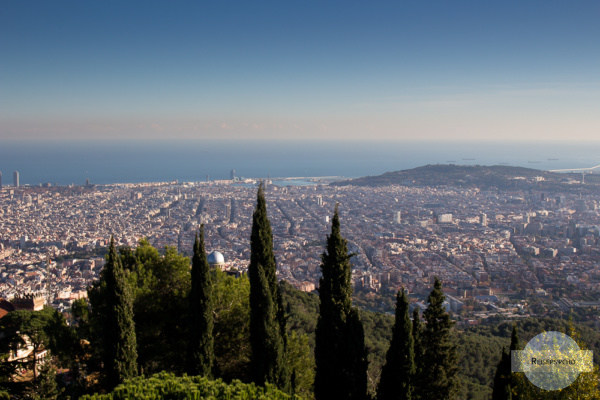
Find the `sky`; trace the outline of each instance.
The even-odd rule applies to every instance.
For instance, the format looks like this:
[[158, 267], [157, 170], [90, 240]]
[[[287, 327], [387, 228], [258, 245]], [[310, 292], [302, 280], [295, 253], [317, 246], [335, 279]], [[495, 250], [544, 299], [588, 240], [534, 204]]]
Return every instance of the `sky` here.
[[473, 141], [600, 140], [600, 1], [373, 1], [161, 1], [4, 1], [0, 2], [0, 141], [23, 140], [115, 140], [190, 139], [272, 140]]

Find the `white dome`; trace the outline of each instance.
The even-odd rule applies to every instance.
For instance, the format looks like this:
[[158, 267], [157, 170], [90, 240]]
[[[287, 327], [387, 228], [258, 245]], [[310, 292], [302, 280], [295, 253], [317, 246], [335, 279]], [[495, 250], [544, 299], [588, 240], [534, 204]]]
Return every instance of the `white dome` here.
[[220, 265], [225, 263], [225, 260], [223, 254], [217, 251], [213, 251], [207, 256], [207, 260], [210, 265]]

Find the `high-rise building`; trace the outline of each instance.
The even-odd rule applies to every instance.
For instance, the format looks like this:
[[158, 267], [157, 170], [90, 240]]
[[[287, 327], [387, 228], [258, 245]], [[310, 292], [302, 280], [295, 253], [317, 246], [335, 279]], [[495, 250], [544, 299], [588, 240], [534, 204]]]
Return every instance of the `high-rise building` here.
[[322, 206], [323, 204], [323, 199], [321, 195], [318, 195], [317, 198], [317, 204], [318, 206]]
[[481, 226], [487, 226], [487, 215], [484, 213], [482, 213], [480, 219]]
[[236, 178], [236, 173], [235, 169], [232, 169], [230, 172], [230, 178], [233, 182]]
[[19, 173], [18, 171], [14, 171], [13, 176], [13, 182], [15, 187], [19, 187]]
[[453, 219], [453, 215], [450, 213], [444, 213], [446, 214], [441, 214], [437, 216], [437, 223], [440, 224], [452, 223]]
[[2, 173], [0, 170], [0, 189], [2, 189]]
[[402, 220], [401, 215], [401, 211], [397, 211], [395, 214], [395, 215], [394, 219], [397, 224], [401, 224]]

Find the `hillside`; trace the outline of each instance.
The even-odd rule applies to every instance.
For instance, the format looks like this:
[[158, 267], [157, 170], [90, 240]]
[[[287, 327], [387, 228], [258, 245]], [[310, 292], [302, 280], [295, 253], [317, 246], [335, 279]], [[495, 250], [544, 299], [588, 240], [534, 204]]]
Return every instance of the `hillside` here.
[[[568, 332], [568, 321], [548, 318], [540, 319], [529, 318], [517, 321], [491, 320], [473, 328], [456, 330], [456, 340], [460, 367], [458, 374], [460, 399], [486, 400], [491, 397], [494, 373], [503, 347], [509, 347], [513, 322], [517, 325], [522, 345], [539, 333], [552, 330]], [[365, 340], [369, 355], [369, 385], [371, 390], [375, 389], [390, 341], [393, 322], [391, 315], [364, 310], [360, 310], [365, 330]], [[289, 311], [288, 330], [308, 334], [310, 347], [314, 352], [314, 332], [318, 316], [319, 300], [317, 295], [298, 291], [288, 284], [282, 281], [283, 296]], [[597, 363], [600, 355], [600, 333], [586, 326], [575, 324], [577, 331], [581, 334], [581, 338], [594, 353]]]
[[483, 189], [495, 188], [505, 190], [513, 190], [537, 188], [541, 190], [573, 190], [573, 188], [596, 191], [600, 186], [600, 175], [589, 174], [585, 176], [585, 184], [581, 185], [581, 174], [572, 174], [556, 173], [535, 169], [502, 165], [486, 166], [477, 165], [473, 166], [446, 164], [424, 166], [406, 170], [390, 172], [375, 176], [369, 176], [331, 183], [335, 186], [344, 186], [349, 185], [374, 187], [378, 186], [399, 185], [423, 187], [427, 186], [476, 187]]

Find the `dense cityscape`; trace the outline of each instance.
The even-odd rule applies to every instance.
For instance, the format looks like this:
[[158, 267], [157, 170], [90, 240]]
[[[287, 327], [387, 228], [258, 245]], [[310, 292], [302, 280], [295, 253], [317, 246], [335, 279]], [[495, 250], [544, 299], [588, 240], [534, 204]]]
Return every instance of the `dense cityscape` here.
[[[394, 185], [374, 188], [353, 186], [330, 186], [328, 180], [312, 179], [267, 181], [266, 193], [268, 214], [272, 222], [278, 277], [305, 292], [318, 289], [320, 260], [335, 203], [339, 203], [342, 232], [348, 238], [350, 251], [356, 254], [352, 259], [352, 281], [356, 295], [366, 301], [371, 308], [392, 311], [385, 303], [399, 287], [406, 287], [413, 303], [424, 308], [426, 296], [435, 276], [443, 280], [448, 309], [464, 324], [474, 324], [495, 314], [508, 318], [549, 315], [574, 311], [597, 322], [597, 317], [586, 312], [600, 306], [597, 298], [600, 282], [599, 210], [596, 196], [577, 192], [545, 193], [534, 189], [522, 191], [452, 187], [417, 187]], [[10, 300], [34, 295], [60, 310], [68, 310], [73, 300], [87, 296], [87, 288], [100, 274], [109, 237], [113, 234], [118, 245], [135, 247], [143, 237], [159, 249], [172, 245], [182, 253], [190, 256], [195, 235], [201, 223], [205, 225], [207, 251], [223, 254], [221, 268], [245, 274], [249, 263], [251, 216], [255, 204], [256, 180], [239, 180], [232, 171], [232, 180], [200, 182], [172, 182], [129, 184], [67, 186], [18, 186], [18, 172], [13, 185], [4, 185], [0, 193], [0, 297]]]

